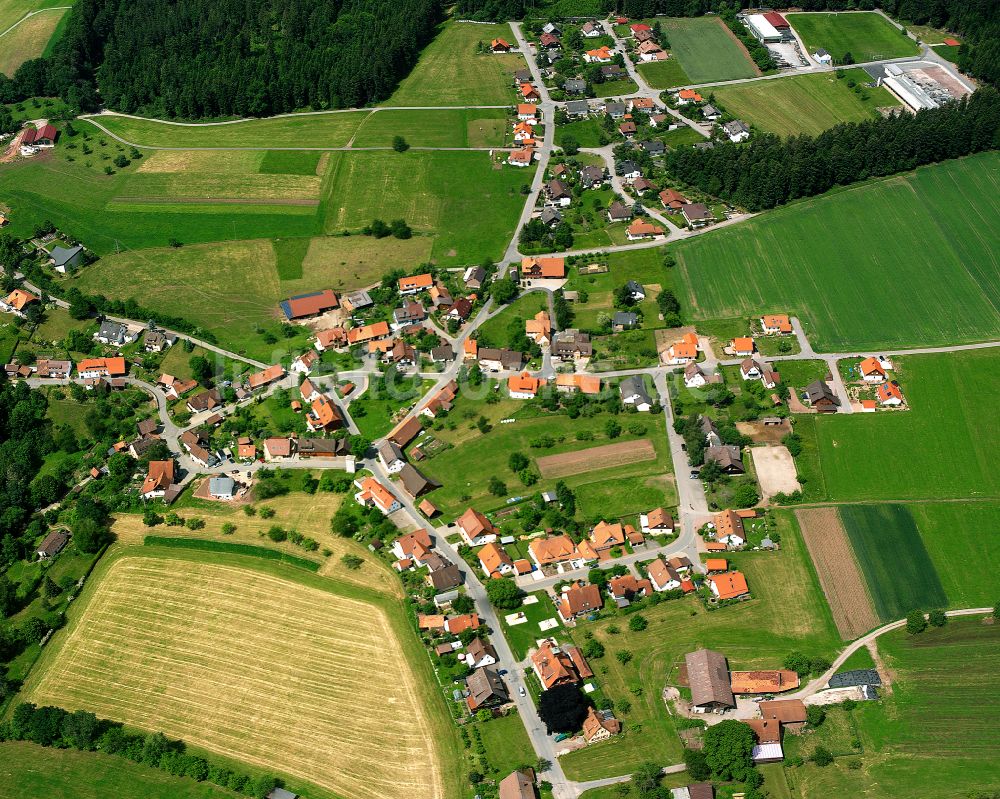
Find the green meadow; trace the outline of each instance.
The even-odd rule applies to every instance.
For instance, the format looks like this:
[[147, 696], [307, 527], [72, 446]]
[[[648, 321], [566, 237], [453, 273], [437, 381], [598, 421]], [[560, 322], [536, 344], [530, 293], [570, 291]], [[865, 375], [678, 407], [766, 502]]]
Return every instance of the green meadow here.
[[949, 345], [995, 338], [1000, 321], [1000, 154], [990, 153], [922, 168], [906, 175], [880, 180], [799, 202], [763, 215], [742, 224], [676, 246], [683, 299], [693, 320], [746, 316], [768, 311], [797, 313], [818, 351]]
[[508, 121], [506, 109], [452, 109], [428, 111], [414, 109], [410, 110], [380, 110], [369, 115], [355, 134], [352, 147], [391, 147], [395, 136], [401, 135], [410, 146], [431, 147], [477, 148], [502, 146], [509, 143], [511, 125]]
[[[668, 39], [672, 56], [677, 59], [691, 83], [702, 83], [752, 77], [760, 74], [743, 47], [719, 18], [711, 16], [685, 18], [658, 18], [664, 33]], [[654, 75], [662, 70], [653, 70]], [[674, 73], [673, 77], [679, 77], [679, 73]]]
[[787, 20], [799, 35], [810, 54], [821, 48], [827, 50], [838, 64], [844, 61], [845, 54], [850, 53], [856, 63], [915, 55], [919, 52], [916, 44], [878, 14], [871, 12], [850, 12], [846, 13], [796, 13], [787, 15]]

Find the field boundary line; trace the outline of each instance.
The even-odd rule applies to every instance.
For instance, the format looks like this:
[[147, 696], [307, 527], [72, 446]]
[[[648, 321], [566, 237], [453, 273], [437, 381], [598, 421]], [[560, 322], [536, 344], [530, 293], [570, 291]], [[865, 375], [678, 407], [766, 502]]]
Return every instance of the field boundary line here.
[[8, 28], [0, 33], [0, 38], [1, 38], [11, 32], [27, 20], [37, 15], [52, 11], [63, 11], [70, 10], [73, 6], [61, 6], [35, 10], [27, 13], [20, 19]]

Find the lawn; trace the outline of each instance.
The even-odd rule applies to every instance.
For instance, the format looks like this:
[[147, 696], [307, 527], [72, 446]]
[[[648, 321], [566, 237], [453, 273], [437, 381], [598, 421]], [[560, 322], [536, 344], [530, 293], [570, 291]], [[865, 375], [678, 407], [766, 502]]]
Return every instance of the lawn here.
[[919, 499], [979, 499], [1000, 497], [1000, 475], [992, 465], [993, 443], [1000, 439], [1000, 418], [994, 411], [989, 397], [1000, 388], [1000, 354], [995, 349], [897, 358], [893, 366], [912, 410], [899, 413], [841, 414], [816, 420], [820, 459], [830, 501], [877, 501]]
[[610, 136], [602, 128], [597, 118], [590, 117], [557, 126], [555, 136], [555, 143], [561, 147], [566, 137], [570, 136], [575, 139], [580, 147], [595, 148], [603, 146], [603, 141], [610, 141]]
[[799, 316], [818, 351], [955, 344], [995, 338], [1000, 322], [1000, 154], [991, 153], [919, 169], [911, 173], [795, 203], [734, 227], [683, 243], [675, 248], [683, 289], [679, 294], [693, 318], [751, 317], [763, 311], [779, 309]]
[[[527, 654], [528, 650], [535, 647], [538, 640], [549, 635], [558, 635], [562, 629], [562, 625], [549, 631], [542, 631], [539, 627], [539, 622], [559, 618], [555, 606], [547, 593], [542, 591], [529, 594], [539, 599], [536, 603], [524, 605], [517, 610], [524, 613], [527, 621], [513, 626], [507, 624], [505, 617], [508, 614], [504, 611], [498, 611], [498, 617], [503, 628], [503, 632], [516, 658], [523, 659]], [[526, 544], [522, 544], [525, 549], [526, 554]]]
[[508, 244], [524, 203], [520, 188], [531, 182], [534, 169], [495, 168], [485, 152], [420, 152], [411, 150], [405, 153], [365, 152], [332, 154], [332, 171], [324, 201], [326, 206], [325, 231], [333, 234], [345, 228], [359, 229], [375, 218], [390, 220], [402, 218], [417, 232], [435, 235], [432, 257], [439, 263], [451, 265], [480, 262], [484, 257], [499, 258]]
[[537, 759], [521, 718], [515, 710], [505, 716], [496, 718], [486, 723], [477, 723], [476, 727], [479, 731], [486, 753], [486, 758], [491, 766], [496, 770], [497, 780], [501, 779], [517, 768], [534, 764]]
[[[839, 79], [830, 73], [811, 74], [772, 80], [715, 87], [713, 92], [720, 106], [733, 115], [761, 130], [787, 136], [801, 134], [815, 135], [839, 123], [865, 120], [875, 118], [878, 107], [899, 106], [898, 101], [884, 88], [867, 88], [862, 85], [872, 80], [863, 70], [858, 68], [845, 71], [844, 77]], [[848, 87], [848, 81], [855, 81], [858, 91]]]
[[7, 742], [0, 745], [0, 799], [18, 799], [29, 796], [44, 797], [72, 797], [76, 799], [105, 799], [111, 795], [119, 799], [233, 799], [237, 794], [208, 783], [200, 783], [191, 778], [174, 777], [163, 771], [133, 763], [125, 758], [90, 752], [44, 748], [27, 742]]
[[838, 510], [865, 579], [877, 614], [884, 623], [904, 617], [912, 609], [943, 607], [948, 603], [945, 593], [912, 516], [904, 505], [845, 505]]
[[849, 52], [856, 63], [915, 55], [919, 52], [916, 44], [880, 15], [873, 12], [844, 13], [795, 13], [787, 15], [787, 20], [798, 35], [810, 54], [821, 48], [827, 50], [837, 64], [842, 63]]
[[[831, 796], [862, 796], [879, 799], [911, 795], [939, 799], [973, 795], [975, 791], [993, 792], [1000, 789], [1000, 779], [994, 766], [998, 755], [997, 737], [991, 732], [995, 725], [1000, 657], [1000, 626], [984, 626], [979, 619], [953, 619], [942, 629], [932, 629], [914, 638], [901, 630], [880, 637], [878, 648], [893, 676], [892, 695], [872, 703], [863, 703], [850, 715], [863, 749], [851, 757], [859, 757], [863, 767], [854, 770], [846, 765], [851, 758], [839, 758], [825, 769], [810, 765], [784, 771], [794, 792], [800, 799], [820, 799]], [[826, 745], [827, 738], [837, 732], [836, 725], [828, 733], [825, 723], [815, 734], [815, 743]]]
[[505, 109], [461, 109], [428, 111], [415, 109], [411, 110], [381, 110], [368, 116], [356, 134], [352, 147], [392, 146], [394, 136], [401, 134], [409, 145], [425, 147], [496, 147], [505, 145], [509, 128]]
[[136, 146], [159, 147], [204, 148], [248, 147], [265, 149], [286, 147], [293, 148], [308, 147], [320, 149], [345, 146], [371, 111], [366, 110], [338, 112], [306, 113], [222, 123], [179, 124], [151, 119], [142, 119], [113, 115], [103, 115], [92, 123], [104, 128], [110, 133]]
[[[553, 489], [558, 480], [543, 478], [527, 489], [507, 465], [510, 452], [521, 452], [532, 460], [538, 457], [585, 449], [610, 443], [604, 429], [610, 415], [603, 412], [573, 420], [564, 413], [547, 413], [522, 401], [506, 400], [496, 407], [464, 394], [449, 416], [449, 427], [452, 420], [476, 419], [482, 412], [493, 426], [487, 434], [481, 435], [473, 422], [460, 422], [453, 430], [445, 429], [432, 431], [435, 437], [454, 446], [422, 462], [420, 470], [444, 484], [429, 496], [446, 516], [458, 515], [469, 505], [484, 511], [503, 506], [505, 497], [495, 497], [487, 492], [487, 478], [496, 476], [506, 483], [508, 497]], [[644, 414], [615, 416], [623, 430], [616, 442], [650, 437], [658, 454], [656, 459], [619, 467], [601, 468], [564, 478], [565, 483], [575, 490], [585, 485], [616, 479], [627, 480], [669, 474], [672, 468], [663, 428], [663, 418]], [[645, 511], [650, 494], [644, 490], [617, 497], [615, 509], [626, 515]], [[553, 440], [552, 447], [531, 447], [532, 442], [539, 443], [546, 436]], [[627, 429], [634, 424], [643, 432], [634, 434]], [[516, 418], [514, 423], [500, 424], [499, 419]], [[668, 496], [665, 484], [660, 496]]]
[[493, 38], [502, 38], [516, 46], [516, 42], [509, 24], [489, 25], [449, 21], [443, 25], [435, 39], [423, 49], [416, 65], [396, 91], [383, 105], [388, 106], [439, 106], [512, 105], [514, 100], [513, 72], [526, 67], [525, 59], [519, 54], [482, 54], [476, 51], [481, 41], [488, 46]]
[[677, 59], [690, 82], [695, 84], [752, 77], [760, 74], [744, 48], [718, 17], [707, 16], [687, 18], [659, 18], [663, 31], [669, 42], [672, 56]]
[[381, 389], [376, 395], [374, 386], [370, 385], [367, 391], [352, 402], [349, 410], [361, 434], [373, 440], [385, 436], [396, 424], [394, 417], [401, 409], [411, 407], [422, 398], [434, 383], [434, 380], [421, 380], [417, 378], [403, 378], [394, 388], [391, 394]]
[[[687, 85], [692, 82], [677, 57], [672, 57], [666, 61], [643, 63], [637, 65], [638, 71], [652, 88], [665, 89]], [[670, 33], [672, 41], [674, 35]]]
[[548, 310], [547, 295], [543, 292], [535, 292], [524, 293], [477, 328], [474, 336], [482, 347], [506, 347], [510, 339], [510, 329], [516, 325], [520, 332], [524, 332], [524, 321], [532, 318], [541, 310]]
[[[63, 10], [49, 10], [26, 19], [0, 38], [0, 73], [11, 77], [18, 67], [25, 61], [42, 56], [67, 11]], [[7, 24], [0, 27], [0, 33], [7, 29]]]
[[[620, 618], [580, 624], [573, 632], [574, 642], [581, 644], [589, 631], [606, 646], [607, 656], [592, 664], [599, 674], [604, 694], [615, 700], [628, 698], [633, 710], [624, 716], [625, 728], [638, 723], [642, 729], [561, 757], [561, 762], [570, 780], [586, 780], [627, 774], [643, 762], [652, 761], [666, 765], [681, 761], [682, 747], [660, 695], [665, 684], [676, 684], [676, 671], [686, 653], [703, 646], [717, 649], [727, 656], [732, 668], [774, 668], [792, 650], [831, 657], [840, 642], [794, 521], [784, 512], [776, 515], [777, 528], [781, 535], [782, 551], [775, 553], [729, 553], [734, 563], [746, 575], [754, 599], [710, 613], [694, 598], [670, 601], [642, 611], [650, 624], [643, 633], [631, 633]], [[629, 650], [634, 657], [623, 666], [615, 656], [616, 650]], [[622, 630], [616, 635], [608, 631], [612, 625]]]
[[[295, 568], [249, 558], [143, 547], [104, 558], [73, 607], [69, 626], [50, 643], [25, 688], [25, 699], [72, 709], [83, 708], [142, 729], [160, 730], [217, 754], [286, 775], [294, 791], [318, 796], [385, 797], [418, 795], [442, 798], [454, 789], [454, 731], [440, 700], [428, 700], [430, 668], [413, 634], [403, 622], [398, 604], [370, 597], [362, 591]], [[377, 659], [387, 641], [402, 652], [373, 673], [365, 664]], [[385, 700], [381, 711], [361, 703], [374, 690]], [[368, 743], [377, 737], [388, 743], [375, 750]], [[416, 757], [391, 756], [392, 751], [411, 753]], [[353, 718], [350, 727], [340, 723], [344, 716]]]

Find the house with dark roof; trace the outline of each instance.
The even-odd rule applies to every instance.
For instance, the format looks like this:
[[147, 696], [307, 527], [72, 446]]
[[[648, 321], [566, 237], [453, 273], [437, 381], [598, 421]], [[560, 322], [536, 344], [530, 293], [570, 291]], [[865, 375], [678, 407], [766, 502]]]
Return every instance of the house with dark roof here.
[[831, 413], [836, 412], [840, 404], [840, 400], [824, 381], [816, 380], [805, 388], [803, 396], [803, 400], [806, 402], [819, 413]]
[[612, 328], [613, 332], [622, 332], [626, 330], [632, 330], [638, 326], [638, 316], [633, 312], [616, 312], [612, 319]]
[[686, 655], [685, 660], [688, 684], [691, 692], [691, 705], [707, 710], [731, 709], [737, 706], [731, 686], [727, 660], [721, 653], [707, 649], [701, 649]]
[[55, 271], [65, 274], [68, 270], [76, 268], [83, 264], [84, 252], [84, 248], [79, 245], [68, 248], [57, 245], [52, 248], [49, 254], [48, 263], [52, 265]]
[[563, 87], [565, 92], [569, 94], [583, 94], [586, 90], [586, 81], [582, 79], [567, 79], [564, 83]]
[[489, 667], [483, 667], [474, 671], [466, 680], [466, 687], [469, 693], [466, 702], [470, 711], [474, 713], [481, 709], [497, 707], [510, 701], [507, 689], [497, 671]]
[[625, 378], [619, 385], [619, 391], [621, 400], [623, 404], [634, 406], [639, 412], [647, 412], [651, 410], [653, 402], [647, 390], [642, 375], [633, 375]]
[[133, 342], [137, 339], [137, 334], [131, 332], [127, 326], [119, 322], [108, 319], [103, 320], [99, 329], [94, 338], [101, 343], [112, 346], [119, 347], [124, 346]]

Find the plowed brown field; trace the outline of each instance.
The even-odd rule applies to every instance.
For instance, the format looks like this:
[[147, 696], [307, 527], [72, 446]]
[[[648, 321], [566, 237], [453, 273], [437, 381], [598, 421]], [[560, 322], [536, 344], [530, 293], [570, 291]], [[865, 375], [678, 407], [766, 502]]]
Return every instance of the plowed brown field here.
[[548, 479], [559, 478], [583, 473], [597, 469], [602, 469], [655, 459], [656, 453], [652, 443], [648, 438], [624, 442], [538, 458], [536, 462], [542, 476]]

